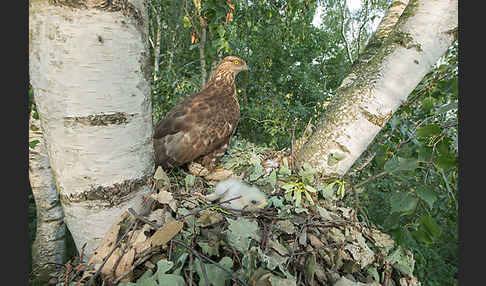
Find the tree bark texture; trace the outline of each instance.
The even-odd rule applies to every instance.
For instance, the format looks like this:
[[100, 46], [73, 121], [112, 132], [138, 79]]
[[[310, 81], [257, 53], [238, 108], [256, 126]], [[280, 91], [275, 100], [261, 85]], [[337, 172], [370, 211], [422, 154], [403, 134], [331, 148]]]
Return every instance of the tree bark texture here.
[[[446, 51], [455, 39], [455, 30], [458, 24], [458, 0], [410, 0], [397, 22], [398, 14], [394, 9], [385, 17], [386, 21], [396, 22], [392, 30], [387, 30], [390, 24], [382, 23], [380, 33], [390, 34], [386, 37], [376, 33], [371, 42], [374, 46], [365, 48], [366, 56], [354, 64], [351, 72], [343, 81], [327, 108], [312, 135], [304, 139], [296, 150], [296, 167], [302, 166], [304, 162], [308, 162], [328, 176], [341, 176], [345, 174], [393, 114], [437, 61]], [[374, 48], [376, 53], [370, 53]], [[378, 44], [382, 38], [382, 45]]]
[[150, 89], [150, 62], [148, 45], [146, 4], [144, 0], [121, 1], [94, 0], [72, 1], [31, 0], [29, 4], [29, 72], [49, 158], [65, 216], [65, 220], [79, 251], [86, 242], [85, 257], [91, 254], [112, 224], [129, 206], [139, 211], [143, 197], [150, 189], [146, 182], [153, 173], [154, 163], [152, 116]]
[[29, 124], [29, 142], [37, 142], [37, 144], [29, 149], [29, 179], [36, 206], [36, 213], [37, 219], [35, 239], [32, 246], [32, 261], [33, 269], [40, 270], [34, 272], [40, 274], [45, 273], [56, 274], [56, 269], [60, 269], [54, 264], [62, 264], [66, 254], [66, 246], [65, 241], [66, 231], [66, 227], [63, 221], [64, 216], [47, 154], [42, 132], [40, 126], [40, 121], [31, 116]]

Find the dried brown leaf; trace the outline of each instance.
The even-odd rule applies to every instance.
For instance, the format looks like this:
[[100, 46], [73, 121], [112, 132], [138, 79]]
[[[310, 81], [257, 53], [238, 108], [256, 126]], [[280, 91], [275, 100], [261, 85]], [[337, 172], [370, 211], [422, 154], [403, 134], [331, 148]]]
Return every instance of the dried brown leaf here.
[[282, 231], [288, 234], [292, 234], [295, 233], [295, 227], [293, 223], [289, 220], [281, 220], [277, 222], [277, 228]]
[[324, 245], [319, 238], [318, 238], [313, 234], [309, 233], [308, 236], [308, 238], [312, 246], [314, 246], [316, 248], [320, 248], [324, 246]]
[[281, 255], [285, 256], [290, 254], [288, 250], [281, 244], [277, 241], [273, 240], [270, 239], [268, 242], [268, 246], [275, 250], [276, 251]]
[[231, 10], [234, 10], [235, 9], [235, 5], [233, 3], [232, 4], [230, 0], [226, 0], [226, 4], [230, 7]]
[[183, 226], [183, 222], [175, 221], [170, 221], [165, 224], [165, 225], [155, 232], [153, 236], [151, 238], [151, 245], [154, 246], [159, 246], [164, 245], [168, 242], [176, 235], [181, 231]]
[[233, 173], [231, 170], [227, 170], [223, 169], [221, 170], [217, 170], [204, 177], [206, 180], [213, 181], [221, 181], [226, 179], [230, 177]]
[[226, 23], [228, 23], [232, 21], [233, 21], [233, 13], [230, 9], [230, 13], [229, 11], [226, 15]]
[[198, 43], [199, 41], [197, 34], [193, 31], [191, 31], [191, 44]]
[[153, 194], [152, 197], [158, 201], [159, 203], [164, 204], [169, 204], [169, 202], [173, 200], [173, 197], [171, 193], [163, 190], [157, 194]]
[[[115, 277], [119, 277], [129, 271], [133, 264], [135, 256], [135, 250], [131, 247], [123, 256], [120, 261], [115, 271]], [[131, 273], [127, 275], [127, 276], [120, 280], [120, 282], [128, 282], [132, 280], [132, 273]]]

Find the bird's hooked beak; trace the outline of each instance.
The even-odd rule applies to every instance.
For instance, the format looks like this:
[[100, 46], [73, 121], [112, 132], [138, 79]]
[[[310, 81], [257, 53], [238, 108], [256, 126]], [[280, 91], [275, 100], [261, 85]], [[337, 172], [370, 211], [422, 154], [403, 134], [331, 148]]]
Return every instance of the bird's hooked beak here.
[[262, 209], [266, 207], [268, 204], [266, 201], [263, 201], [262, 203], [256, 206], [258, 209]]
[[243, 70], [249, 71], [250, 72], [251, 71], [250, 68], [246, 63], [245, 61], [245, 67], [244, 65]]

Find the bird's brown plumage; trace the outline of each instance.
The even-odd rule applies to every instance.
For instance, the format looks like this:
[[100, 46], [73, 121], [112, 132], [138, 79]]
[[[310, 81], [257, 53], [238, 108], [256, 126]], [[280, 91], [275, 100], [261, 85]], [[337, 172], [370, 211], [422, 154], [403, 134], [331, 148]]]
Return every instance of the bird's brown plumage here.
[[236, 128], [240, 115], [240, 111], [234, 80], [239, 71], [249, 70], [244, 60], [234, 56], [228, 56], [223, 59], [216, 68], [212, 76], [203, 89], [198, 93], [191, 95], [173, 107], [157, 125], [153, 136], [156, 159], [156, 165], [160, 165], [165, 168], [178, 166], [201, 158], [204, 167], [212, 169], [229, 146], [231, 136]]

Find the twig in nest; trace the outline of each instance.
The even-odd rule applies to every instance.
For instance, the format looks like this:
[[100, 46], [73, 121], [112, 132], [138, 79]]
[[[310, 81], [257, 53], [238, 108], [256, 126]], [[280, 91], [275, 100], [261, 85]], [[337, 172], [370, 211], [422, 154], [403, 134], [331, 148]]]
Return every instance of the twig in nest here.
[[[84, 245], [82, 247], [81, 254], [79, 260], [79, 264], [76, 268], [76, 272], [74, 276], [75, 277], [79, 273], [81, 269], [84, 265], [82, 261], [83, 261], [84, 254], [85, 248], [87, 244], [88, 243], [84, 243]], [[81, 285], [81, 283], [82, 279], [79, 279], [75, 286], [77, 286]]]
[[210, 204], [203, 207], [192, 212], [181, 217], [182, 220], [189, 216], [197, 214], [202, 211], [209, 208], [214, 206], [218, 206], [224, 203], [230, 202], [230, 201], [238, 199], [242, 197], [241, 195], [227, 200], [215, 203]]
[[138, 214], [131, 208], [130, 209], [129, 207], [128, 212], [132, 215], [137, 219], [147, 224], [148, 224], [153, 227], [157, 230], [162, 227], [158, 225], [159, 224], [153, 222], [142, 216]]
[[307, 254], [315, 252], [321, 249], [328, 248], [336, 246], [341, 246], [345, 244], [343, 243], [332, 243], [334, 244], [324, 245], [322, 246], [309, 251], [297, 252], [294, 253], [294, 256]]
[[172, 254], [173, 250], [173, 242], [171, 239], [170, 243], [168, 256], [168, 260], [171, 261]]
[[133, 264], [128, 271], [127, 271], [122, 275], [117, 278], [114, 282], [114, 283], [116, 286], [119, 282], [121, 280], [127, 276], [128, 274], [132, 273], [135, 268], [149, 258], [152, 257], [153, 248], [149, 248], [141, 254], [137, 261], [133, 263]]
[[[126, 244], [125, 245], [122, 251], [120, 256], [118, 257], [113, 266], [111, 275], [114, 277], [116, 276], [115, 271], [117, 268], [122, 258], [125, 254], [129, 245], [130, 240], [131, 241], [135, 232], [136, 231], [131, 231], [131, 233], [130, 237], [127, 241], [128, 243]], [[133, 229], [135, 230], [136, 229], [138, 225], [138, 221], [136, 221], [136, 223]]]
[[200, 259], [199, 258], [199, 262], [200, 264], [201, 270], [203, 274], [204, 280], [205, 278], [206, 285], [210, 285], [209, 280], [207, 274], [206, 267], [202, 260]]
[[100, 273], [102, 268], [103, 268], [106, 263], [113, 253], [119, 246], [121, 242], [134, 226], [136, 224], [137, 220], [134, 220], [129, 227], [125, 233], [120, 237], [115, 245], [108, 255], [103, 259], [103, 263], [100, 266], [96, 272], [90, 279], [86, 285], [89, 286], [94, 285], [95, 280]]
[[224, 271], [232, 277], [236, 278], [238, 282], [242, 285], [246, 286], [246, 283], [239, 278], [234, 274], [237, 274], [233, 272], [220, 265], [216, 262], [200, 253], [194, 249], [188, 246], [183, 242], [179, 240], [175, 239], [172, 239], [174, 242], [182, 246], [198, 257], [201, 262], [203, 259], [213, 264], [217, 267]]
[[70, 279], [69, 280], [70, 276], [70, 273], [72, 269], [72, 266], [70, 260], [67, 264], [66, 268], [65, 277], [65, 284], [63, 285], [67, 286], [69, 285]]
[[189, 277], [189, 285], [192, 286], [193, 282], [193, 256], [192, 251], [189, 255], [189, 260], [190, 258], [189, 263], [190, 263], [189, 266], [189, 272], [190, 270]]

